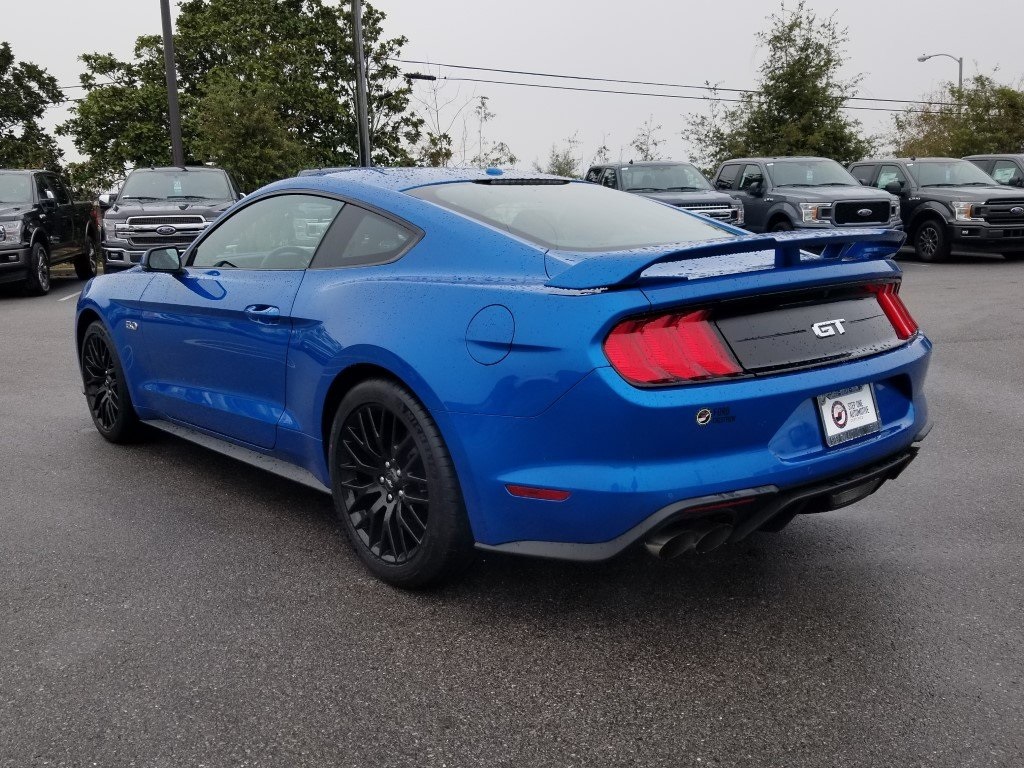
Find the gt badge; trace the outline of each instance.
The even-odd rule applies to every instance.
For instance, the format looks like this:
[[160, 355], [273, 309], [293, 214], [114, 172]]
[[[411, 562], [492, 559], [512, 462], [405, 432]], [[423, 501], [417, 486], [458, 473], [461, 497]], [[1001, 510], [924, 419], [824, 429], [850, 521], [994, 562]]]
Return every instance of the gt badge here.
[[703, 408], [696, 414], [696, 421], [699, 426], [704, 426], [711, 422], [712, 414], [711, 409]]
[[814, 323], [811, 328], [814, 334], [819, 338], [827, 338], [836, 335], [841, 335], [845, 334], [845, 329], [843, 325], [846, 319], [835, 319]]
[[138, 323], [133, 320], [126, 320], [125, 325], [126, 329], [130, 331], [135, 331], [138, 327]]

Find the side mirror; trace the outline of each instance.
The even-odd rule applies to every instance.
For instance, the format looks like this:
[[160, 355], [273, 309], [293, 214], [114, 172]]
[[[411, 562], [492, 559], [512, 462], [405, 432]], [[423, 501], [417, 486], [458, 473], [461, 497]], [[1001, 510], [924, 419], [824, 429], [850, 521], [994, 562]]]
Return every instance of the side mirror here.
[[99, 195], [97, 199], [99, 207], [103, 210], [110, 208], [116, 195], [109, 193], [104, 193]]
[[728, 181], [722, 179], [718, 179], [715, 183], [715, 188], [722, 190], [730, 190], [732, 187], [732, 183]]
[[55, 210], [57, 207], [57, 201], [52, 197], [52, 193], [48, 191], [47, 196], [40, 199], [40, 204], [43, 209], [48, 210]]
[[1014, 175], [1007, 183], [1008, 185], [1013, 186], [1020, 187], [1024, 187], [1024, 177], [1018, 175]]
[[903, 194], [904, 186], [902, 182], [898, 181], [892, 181], [884, 186], [884, 190], [895, 196], [899, 196]]
[[236, 200], [241, 200], [245, 198], [247, 193], [242, 192], [238, 192]]
[[870, 186], [870, 181], [867, 179], [862, 179], [859, 179], [861, 185], [864, 186]]
[[184, 271], [181, 262], [181, 255], [175, 248], [159, 247], [148, 250], [143, 256], [140, 263], [145, 271], [179, 274]]
[[752, 196], [757, 197], [762, 197], [764, 193], [763, 182], [757, 181], [750, 184], [745, 190]]

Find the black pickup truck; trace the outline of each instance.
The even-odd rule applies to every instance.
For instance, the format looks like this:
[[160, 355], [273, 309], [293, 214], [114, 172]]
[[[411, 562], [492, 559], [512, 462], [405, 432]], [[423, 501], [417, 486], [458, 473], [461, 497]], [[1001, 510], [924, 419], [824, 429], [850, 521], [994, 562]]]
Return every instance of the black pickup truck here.
[[136, 265], [147, 250], [157, 247], [172, 247], [183, 250], [228, 208], [242, 196], [228, 173], [222, 169], [206, 166], [137, 168], [130, 173], [115, 199], [105, 195], [100, 197], [100, 207], [104, 209], [102, 246], [105, 272], [124, 270]]
[[96, 275], [99, 259], [97, 226], [92, 202], [74, 202], [65, 184], [54, 173], [38, 170], [0, 170], [0, 283], [23, 281], [29, 294], [44, 295], [50, 290], [50, 270], [53, 265], [72, 262], [79, 278], [88, 279]]

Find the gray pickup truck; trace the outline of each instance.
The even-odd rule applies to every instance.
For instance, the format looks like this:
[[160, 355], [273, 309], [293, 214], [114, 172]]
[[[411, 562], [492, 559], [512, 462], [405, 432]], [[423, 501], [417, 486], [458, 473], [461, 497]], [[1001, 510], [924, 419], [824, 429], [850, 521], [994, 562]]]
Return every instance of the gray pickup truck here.
[[98, 263], [98, 229], [93, 202], [74, 202], [68, 188], [56, 174], [42, 170], [0, 170], [0, 283], [24, 282], [28, 293], [38, 295], [46, 294], [50, 289], [50, 270], [53, 265], [71, 262], [79, 278], [88, 279], [96, 274]]
[[183, 250], [228, 208], [242, 196], [228, 173], [222, 169], [206, 166], [191, 167], [171, 167], [139, 168], [131, 172], [115, 197], [101, 196], [100, 205], [104, 211], [102, 247], [105, 272], [127, 269], [137, 264], [147, 250], [158, 247], [173, 247]]

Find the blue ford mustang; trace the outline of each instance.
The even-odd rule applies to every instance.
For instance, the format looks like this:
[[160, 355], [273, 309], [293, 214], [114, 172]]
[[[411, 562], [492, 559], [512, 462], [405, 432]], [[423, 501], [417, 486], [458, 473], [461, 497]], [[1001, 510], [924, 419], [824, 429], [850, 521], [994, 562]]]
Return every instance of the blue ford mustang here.
[[657, 202], [578, 181], [489, 170], [355, 169], [276, 182], [238, 203], [184, 253], [155, 248], [132, 270], [92, 280], [79, 300], [75, 332], [88, 407], [99, 433], [115, 443], [135, 439], [146, 423], [331, 492], [340, 519], [361, 559], [378, 576], [399, 586], [424, 586], [458, 574], [475, 548], [558, 558], [600, 561], [640, 541], [663, 558], [739, 540], [756, 530], [778, 530], [798, 514], [835, 509], [867, 496], [910, 463], [929, 425], [922, 388], [931, 347], [898, 296], [902, 273], [891, 259], [904, 234], [872, 231], [754, 235]]

